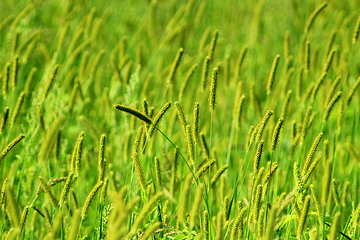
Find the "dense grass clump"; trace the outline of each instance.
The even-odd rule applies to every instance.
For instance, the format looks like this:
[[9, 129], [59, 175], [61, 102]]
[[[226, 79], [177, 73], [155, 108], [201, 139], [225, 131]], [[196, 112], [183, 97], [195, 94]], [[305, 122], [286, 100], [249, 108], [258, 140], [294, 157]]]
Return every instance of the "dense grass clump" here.
[[360, 92], [360, 42], [360, 2], [356, 0], [320, 2], [316, 1], [196, 1], [144, 1], [82, 1], [78, 0], [48, 1], [21, 1], [1, 0], [0, 5], [0, 145], [0, 235], [2, 239], [282, 239], [360, 239]]

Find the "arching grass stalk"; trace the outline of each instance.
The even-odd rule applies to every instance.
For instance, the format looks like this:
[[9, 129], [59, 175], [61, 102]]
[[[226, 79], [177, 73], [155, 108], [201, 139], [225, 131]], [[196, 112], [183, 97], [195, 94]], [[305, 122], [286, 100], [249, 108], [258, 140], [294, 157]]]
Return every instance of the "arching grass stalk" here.
[[[196, 184], [198, 184], [198, 179], [196, 178], [195, 165], [193, 169], [192, 170], [188, 162], [183, 155], [176, 145], [170, 140], [168, 136], [164, 133], [156, 126], [155, 127], [171, 144], [178, 152], [181, 157], [182, 158], [189, 169], [193, 176], [193, 178]], [[203, 181], [204, 185], [204, 191], [205, 195], [204, 200], [205, 206], [210, 215], [211, 212], [209, 211], [211, 210], [210, 199], [211, 190], [210, 177], [211, 169], [209, 166], [209, 187], [207, 188], [205, 181]], [[209, 222], [210, 227], [209, 230], [209, 234], [211, 237], [211, 232], [212, 220], [209, 216]]]
[[[142, 120], [153, 125], [155, 129], [157, 129], [171, 144], [178, 152], [181, 157], [184, 161], [186, 165], [192, 174], [195, 182], [198, 183], [198, 181], [196, 178], [196, 172], [195, 165], [193, 169], [190, 166], [188, 162], [176, 145], [170, 140], [170, 138], [155, 125], [152, 122], [150, 118], [148, 118], [146, 119]], [[210, 209], [209, 204], [209, 193], [210, 192], [206, 191], [206, 185], [204, 182], [205, 186], [205, 196], [206, 202], [205, 200], [205, 205], [209, 212]], [[150, 167], [151, 177], [153, 180], [152, 168], [153, 167]], [[148, 139], [147, 139], [144, 145], [144, 149], [145, 148], [148, 142]], [[159, 217], [159, 221], [162, 222], [162, 218], [160, 213]], [[161, 212], [160, 206], [158, 206], [158, 211]], [[154, 188], [156, 192], [156, 187], [154, 182]], [[141, 113], [137, 111], [136, 114], [141, 114]], [[209, 189], [211, 189], [211, 187], [209, 184]], [[211, 218], [210, 221], [211, 223]]]
[[154, 126], [156, 130], [157, 129], [171, 144], [179, 153], [181, 157], [184, 161], [190, 171], [193, 175], [194, 180], [197, 182], [196, 177], [196, 172], [195, 174], [193, 170], [190, 166], [188, 162], [185, 158], [181, 152], [176, 146], [169, 138], [169, 137], [156, 126]]

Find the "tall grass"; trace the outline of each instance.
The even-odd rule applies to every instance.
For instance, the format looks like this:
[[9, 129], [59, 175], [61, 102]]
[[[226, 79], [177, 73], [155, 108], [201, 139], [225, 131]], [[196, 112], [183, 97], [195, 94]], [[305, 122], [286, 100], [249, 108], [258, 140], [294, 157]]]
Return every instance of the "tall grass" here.
[[360, 71], [359, 14], [360, 4], [357, 0], [320, 2], [308, 1], [196, 1], [106, 1], [16, 1], [2, 0], [0, 4], [0, 107], [1, 111], [0, 146], [0, 236], [4, 239], [260, 239], [360, 239], [360, 170], [360, 120]]

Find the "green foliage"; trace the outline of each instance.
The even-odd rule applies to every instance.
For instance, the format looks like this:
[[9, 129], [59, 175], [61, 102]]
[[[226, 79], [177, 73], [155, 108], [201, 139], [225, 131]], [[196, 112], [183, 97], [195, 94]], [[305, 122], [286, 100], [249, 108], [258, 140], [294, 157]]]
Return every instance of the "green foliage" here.
[[359, 34], [360, 30], [359, 1], [265, 1], [173, 1], [93, 1], [24, 1], [0, 0], [0, 108], [2, 112], [0, 128], [0, 191], [0, 236], [5, 239], [237, 239], [329, 239], [358, 239], [360, 235], [360, 167], [360, 93], [360, 51]]

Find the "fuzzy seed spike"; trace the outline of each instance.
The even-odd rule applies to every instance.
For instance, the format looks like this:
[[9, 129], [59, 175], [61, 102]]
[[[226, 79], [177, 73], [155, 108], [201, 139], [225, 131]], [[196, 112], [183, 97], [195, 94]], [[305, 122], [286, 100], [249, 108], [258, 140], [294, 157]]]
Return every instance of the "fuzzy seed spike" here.
[[103, 184], [103, 181], [100, 181], [95, 185], [89, 193], [84, 203], [81, 214], [81, 217], [84, 219], [88, 213], [92, 203], [98, 191], [99, 191]]
[[168, 86], [172, 84], [173, 84], [175, 75], [176, 72], [178, 67], [183, 54], [183, 48], [180, 48], [178, 51], [172, 66], [170, 72], [168, 76], [167, 81]]
[[43, 89], [42, 96], [43, 101], [47, 96], [51, 89], [54, 83], [55, 79], [56, 78], [59, 66], [59, 64], [56, 64], [53, 69], [48, 78]]
[[319, 14], [327, 5], [327, 3], [325, 2], [323, 3], [316, 8], [310, 15], [305, 25], [304, 32], [307, 34], [309, 31], [315, 20], [315, 19]]
[[210, 90], [210, 96], [209, 100], [210, 112], [214, 112], [215, 108], [216, 100], [216, 98], [217, 82], [218, 68], [214, 68], [212, 72], [212, 78]]
[[357, 20], [357, 21], [354, 31], [352, 41], [353, 45], [354, 44], [356, 43], [359, 37], [360, 31], [360, 14]]
[[346, 105], [349, 105], [352, 98], [355, 92], [360, 85], [360, 76], [355, 82], [351, 88], [348, 93], [345, 101]]
[[180, 89], [178, 98], [180, 102], [183, 96], [186, 91], [188, 84], [195, 72], [198, 66], [198, 64], [196, 63], [192, 65], [192, 66], [187, 73], [182, 84]]
[[215, 30], [213, 34], [209, 49], [208, 55], [210, 63], [213, 59], [214, 53], [217, 41], [218, 35], [218, 30]]
[[271, 146], [270, 150], [273, 151], [275, 151], [277, 147], [279, 141], [280, 135], [281, 130], [283, 126], [283, 121], [285, 120], [281, 117], [280, 117], [274, 129], [272, 137], [271, 143], [270, 147]]
[[307, 221], [310, 204], [310, 197], [308, 194], [305, 198], [301, 212], [300, 218], [298, 223], [297, 234], [298, 238], [300, 238], [303, 234], [304, 230], [306, 226], [306, 221]]
[[126, 112], [132, 115], [149, 124], [152, 124], [152, 120], [146, 115], [143, 113], [135, 109], [124, 105], [118, 104], [114, 105], [114, 107], [118, 110]]
[[279, 61], [280, 57], [279, 53], [278, 55], [275, 56], [270, 73], [268, 80], [267, 89], [267, 94], [269, 95], [271, 92], [274, 81], [276, 74]]
[[2, 161], [10, 151], [11, 150], [23, 139], [25, 138], [25, 135], [23, 134], [21, 134], [12, 141], [4, 148], [0, 154], [0, 164]]
[[328, 119], [334, 106], [338, 101], [340, 98], [342, 94], [342, 93], [340, 90], [339, 93], [338, 91], [330, 101], [326, 107], [323, 118], [323, 122], [326, 122]]
[[152, 136], [155, 129], [160, 121], [167, 111], [171, 106], [171, 102], [167, 102], [160, 110], [156, 115], [152, 123], [149, 128], [148, 133], [149, 139]]

